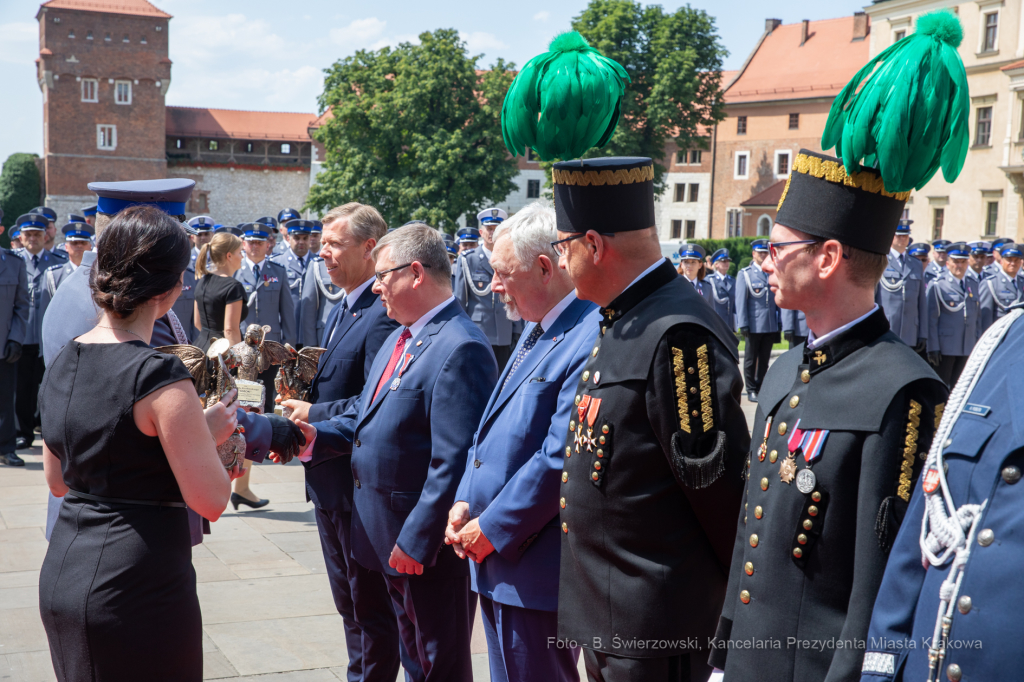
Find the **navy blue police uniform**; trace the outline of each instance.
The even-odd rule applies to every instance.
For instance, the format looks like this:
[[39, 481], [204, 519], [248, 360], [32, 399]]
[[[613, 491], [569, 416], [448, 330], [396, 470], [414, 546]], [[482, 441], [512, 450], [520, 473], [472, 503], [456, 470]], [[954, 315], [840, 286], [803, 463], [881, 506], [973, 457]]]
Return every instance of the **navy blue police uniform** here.
[[[714, 270], [703, 281], [710, 285], [712, 293], [712, 305], [715, 310], [731, 329], [736, 329], [736, 309], [735, 302], [736, 280], [732, 275], [727, 274], [723, 275]], [[712, 266], [720, 262], [732, 263], [727, 248], [721, 248], [711, 255], [711, 262]]]
[[[979, 292], [980, 280], [968, 276], [958, 279], [947, 269], [929, 285], [927, 294], [929, 315], [927, 352], [929, 361], [946, 384], [951, 387], [955, 384], [979, 336], [980, 300]], [[968, 247], [962, 242], [947, 246], [948, 257], [952, 259], [967, 259]]]
[[[746, 338], [744, 357], [744, 378], [749, 400], [754, 403], [769, 365], [773, 345], [780, 340], [780, 315], [774, 296], [769, 287], [767, 276], [755, 261], [738, 272], [736, 288], [736, 325]], [[752, 242], [752, 250], [756, 253], [768, 254], [768, 240], [760, 239]]]

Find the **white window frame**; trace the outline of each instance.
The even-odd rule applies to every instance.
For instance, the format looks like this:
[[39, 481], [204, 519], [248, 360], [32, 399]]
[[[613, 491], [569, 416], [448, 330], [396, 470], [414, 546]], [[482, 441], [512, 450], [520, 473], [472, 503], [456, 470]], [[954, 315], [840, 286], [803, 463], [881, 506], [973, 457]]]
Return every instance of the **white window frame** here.
[[[734, 208], [727, 208], [726, 213], [727, 237], [734, 237], [742, 235], [743, 217], [743, 211], [741, 207], [736, 207]], [[729, 221], [732, 214], [735, 214], [734, 224], [730, 225]]]
[[282, 143], [280, 146], [280, 153], [283, 155], [291, 155], [291, 147], [290, 143]]
[[[774, 223], [774, 221], [769, 214], [761, 214], [755, 223], [756, 236], [761, 237], [769, 237]], [[761, 228], [761, 224], [764, 219], [767, 219], [768, 223], [767, 229], [762, 235]]]
[[[132, 82], [128, 80], [117, 80], [114, 84], [115, 103], [119, 105], [132, 105]], [[121, 89], [123, 85], [127, 90], [127, 99], [123, 100], [121, 97]]]
[[[750, 151], [736, 151], [734, 158], [734, 179], [749, 179], [750, 169]], [[741, 175], [739, 172], [739, 167], [740, 163], [739, 161], [740, 157], [745, 158], [745, 173]]]
[[[776, 179], [788, 178], [792, 170], [793, 155], [791, 150], [775, 150], [774, 155], [773, 174]], [[783, 174], [778, 173], [779, 165], [779, 158], [784, 155], [788, 157], [787, 169], [787, 173]]]
[[[94, 103], [98, 102], [98, 79], [87, 78], [83, 78], [81, 82], [81, 101], [84, 102]], [[86, 98], [86, 91], [90, 84], [92, 88], [92, 98]]]
[[117, 146], [117, 132], [116, 125], [110, 124], [97, 124], [97, 149], [104, 150], [115, 150]]
[[[982, 55], [992, 55], [998, 53], [1001, 22], [1000, 10], [998, 5], [989, 10], [983, 6], [980, 13], [978, 44], [977, 54]], [[993, 50], [985, 51], [985, 39], [988, 17], [992, 15], [996, 15], [996, 33]]]

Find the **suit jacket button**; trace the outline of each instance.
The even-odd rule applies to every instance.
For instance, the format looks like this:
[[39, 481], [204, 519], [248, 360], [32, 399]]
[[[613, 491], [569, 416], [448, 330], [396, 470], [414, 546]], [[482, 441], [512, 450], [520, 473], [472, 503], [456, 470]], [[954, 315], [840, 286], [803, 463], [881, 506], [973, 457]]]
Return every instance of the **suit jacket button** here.
[[747, 590], [743, 590], [740, 594], [740, 599], [743, 604], [748, 604], [750, 601], [750, 594]]
[[753, 563], [751, 562], [746, 562], [745, 565], [744, 569], [747, 575], [753, 575], [754, 569]]
[[752, 547], [757, 547], [759, 542], [759, 538], [756, 534], [752, 534], [749, 540], [751, 548]]
[[564, 509], [566, 506], [566, 502], [564, 497], [563, 497], [561, 498], [560, 499], [560, 507]]
[[568, 528], [567, 523], [563, 522], [561, 526], [562, 529], [564, 533], [568, 533]]
[[354, 443], [355, 446], [357, 447], [361, 447], [361, 443], [359, 439], [356, 439]]
[[978, 536], [978, 544], [983, 547], [991, 545], [994, 540], [994, 532], [990, 529], [983, 529]]
[[799, 396], [793, 395], [790, 400], [789, 403], [790, 408], [796, 408], [799, 404], [800, 400]]
[[959, 682], [962, 677], [962, 672], [960, 666], [956, 664], [950, 664], [947, 668], [947, 676], [950, 682]]
[[958, 601], [958, 609], [962, 614], [966, 614], [970, 612], [972, 608], [972, 599], [968, 596], [961, 596]]
[[354, 483], [355, 487], [357, 488], [361, 488], [361, 484], [359, 480], [355, 478]]
[[562, 483], [566, 483], [568, 479], [568, 472], [563, 470], [562, 475]]
[[1012, 485], [1020, 481], [1022, 474], [1020, 469], [1015, 466], [1008, 466], [1002, 469], [1001, 474], [1002, 477], [1005, 482]]
[[475, 468], [479, 468], [481, 465], [481, 461], [477, 459], [478, 460], [474, 460], [474, 466]]

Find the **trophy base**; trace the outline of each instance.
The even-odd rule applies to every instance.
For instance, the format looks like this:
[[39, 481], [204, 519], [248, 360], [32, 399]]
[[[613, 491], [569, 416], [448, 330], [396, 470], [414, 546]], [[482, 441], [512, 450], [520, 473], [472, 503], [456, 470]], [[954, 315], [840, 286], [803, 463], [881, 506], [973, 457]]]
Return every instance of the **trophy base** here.
[[238, 400], [241, 406], [252, 412], [262, 413], [265, 403], [266, 387], [260, 382], [240, 379], [236, 379], [235, 382], [238, 392]]

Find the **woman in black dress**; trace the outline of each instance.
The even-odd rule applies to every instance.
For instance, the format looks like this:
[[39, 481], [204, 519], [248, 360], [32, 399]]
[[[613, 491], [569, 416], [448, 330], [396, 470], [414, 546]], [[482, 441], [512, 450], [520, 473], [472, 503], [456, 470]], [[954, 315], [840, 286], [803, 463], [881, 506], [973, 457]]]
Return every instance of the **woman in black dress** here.
[[[200, 332], [195, 344], [207, 351], [213, 339], [225, 338], [233, 345], [241, 342], [240, 321], [247, 317], [248, 308], [244, 286], [233, 276], [241, 266], [242, 242], [238, 237], [228, 232], [216, 233], [210, 243], [202, 246], [196, 260], [197, 273], [201, 278], [195, 288], [195, 323]], [[251, 468], [247, 468], [242, 476], [232, 483], [231, 505], [237, 510], [241, 504], [255, 509], [269, 505], [269, 500], [258, 497], [249, 487]], [[214, 266], [212, 273], [206, 269], [207, 255]]]
[[[196, 270], [201, 279], [195, 287], [195, 325], [201, 331], [194, 344], [207, 351], [213, 339], [226, 338], [233, 346], [241, 341], [240, 323], [247, 315], [247, 302], [243, 285], [233, 277], [241, 265], [241, 240], [230, 232], [216, 233], [211, 242], [202, 246], [196, 260]], [[207, 257], [213, 262], [213, 272], [206, 269]]]
[[103, 312], [95, 328], [67, 344], [47, 370], [40, 389], [44, 470], [51, 492], [64, 499], [39, 577], [40, 610], [58, 680], [107, 682], [138, 679], [195, 682], [202, 680], [202, 626], [191, 554], [186, 504], [205, 518], [216, 521], [227, 504], [231, 475], [222, 466], [215, 447], [235, 430], [237, 402], [219, 405], [204, 414], [187, 370], [178, 358], [149, 348], [154, 321], [169, 310], [179, 294], [190, 246], [181, 225], [154, 207], [140, 206], [123, 210], [101, 234], [90, 282], [94, 301]]

